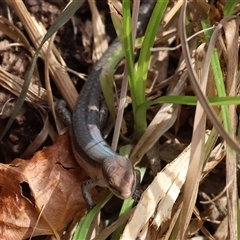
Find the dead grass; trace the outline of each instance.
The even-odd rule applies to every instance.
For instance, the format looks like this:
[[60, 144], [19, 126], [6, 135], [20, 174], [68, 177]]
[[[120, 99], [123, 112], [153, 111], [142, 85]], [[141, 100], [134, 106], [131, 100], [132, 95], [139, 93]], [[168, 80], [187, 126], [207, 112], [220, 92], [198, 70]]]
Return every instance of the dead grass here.
[[[223, 127], [220, 112], [220, 107], [211, 108], [205, 98], [217, 95], [210, 59], [214, 47], [216, 47], [221, 65], [228, 97], [238, 95], [239, 88], [238, 74], [239, 68], [238, 43], [239, 19], [234, 16], [226, 17], [222, 15], [221, 5], [211, 6], [206, 3], [189, 3], [186, 13], [182, 10], [185, 3], [178, 1], [169, 4], [155, 41], [155, 47], [171, 48], [177, 46], [180, 42], [182, 47], [167, 51], [152, 52], [149, 74], [146, 91], [147, 100], [151, 100], [163, 95], [196, 95], [199, 101], [196, 107], [182, 106], [168, 103], [155, 105], [149, 108], [147, 116], [149, 125], [145, 133], [137, 143], [131, 155], [131, 160], [135, 165], [147, 156], [161, 170], [154, 179], [143, 186], [145, 190], [136, 208], [128, 215], [114, 223], [104, 230], [96, 226], [98, 232], [95, 239], [105, 239], [118, 226], [130, 218], [120, 239], [197, 239], [237, 239], [237, 208], [239, 185], [237, 176], [239, 169], [237, 164], [240, 151], [239, 145], [236, 139], [238, 135], [238, 111], [237, 106], [229, 106], [229, 112], [232, 134], [227, 134]], [[55, 41], [49, 42], [44, 45], [41, 52], [42, 63], [39, 61], [26, 97], [27, 102], [45, 107], [41, 112], [43, 128], [38, 140], [34, 142], [34, 147], [25, 146], [28, 156], [34, 153], [44, 142], [45, 146], [63, 130], [61, 124], [57, 132], [53, 119], [48, 126], [48, 120], [52, 115], [47, 108], [54, 109], [53, 101], [55, 96], [65, 99], [71, 110], [77, 98], [79, 86], [79, 78], [69, 72], [79, 73], [83, 69], [84, 74], [88, 74], [92, 66], [106, 49], [108, 44], [108, 38], [112, 38], [112, 34], [108, 32], [107, 26], [109, 17], [106, 6], [98, 6], [99, 12], [93, 1], [89, 1], [94, 19], [88, 18], [86, 12], [89, 14], [88, 5], [84, 5], [82, 9], [72, 18], [73, 35], [71, 40], [73, 44], [65, 44], [63, 52], [61, 43], [68, 40], [69, 36], [57, 35]], [[47, 30], [45, 26], [35, 18], [41, 13], [41, 7], [36, 6], [35, 15], [31, 15], [23, 1], [5, 1], [13, 13], [0, 17], [0, 23], [2, 34], [0, 41], [0, 54], [4, 57], [9, 48], [12, 55], [24, 48], [27, 53], [30, 60]], [[9, 66], [15, 67], [10, 60], [6, 63], [7, 67], [3, 67], [3, 59], [0, 67], [1, 87], [12, 93], [14, 97], [18, 97], [24, 80], [24, 76], [14, 72]], [[185, 32], [190, 36], [202, 29], [200, 19], [210, 17], [212, 25], [216, 25], [207, 48], [204, 34], [199, 34], [188, 42]], [[131, 108], [126, 108], [124, 113], [125, 135], [122, 142], [133, 142], [134, 129]], [[115, 75], [118, 90], [122, 80], [122, 68], [121, 64]], [[69, 63], [79, 60], [76, 65], [81, 65], [70, 72], [70, 67], [64, 58], [67, 54]], [[75, 45], [84, 48], [75, 55], [71, 54]], [[5, 163], [3, 156], [7, 155], [11, 159], [13, 155], [2, 150], [2, 164]], [[46, 19], [46, 12], [51, 16], [49, 8], [40, 18]], [[16, 136], [10, 132], [4, 140]], [[64, 3], [60, 1], [54, 7], [60, 8]], [[9, 17], [18, 16], [19, 21], [13, 20]], [[25, 124], [33, 124], [29, 120], [25, 118]], [[190, 20], [185, 27], [185, 16]], [[22, 72], [26, 73], [28, 64], [26, 64]], [[0, 104], [4, 110], [6, 100]], [[61, 239], [68, 239], [64, 234]], [[161, 167], [158, 160], [162, 159]], [[181, 14], [177, 11], [181, 8]], [[63, 28], [59, 32], [67, 30]], [[7, 39], [8, 43], [2, 43]], [[235, 13], [240, 7], [237, 6]], [[45, 68], [41, 67], [44, 62]], [[33, 136], [32, 141], [37, 137]], [[231, 149], [226, 144], [230, 145]]]

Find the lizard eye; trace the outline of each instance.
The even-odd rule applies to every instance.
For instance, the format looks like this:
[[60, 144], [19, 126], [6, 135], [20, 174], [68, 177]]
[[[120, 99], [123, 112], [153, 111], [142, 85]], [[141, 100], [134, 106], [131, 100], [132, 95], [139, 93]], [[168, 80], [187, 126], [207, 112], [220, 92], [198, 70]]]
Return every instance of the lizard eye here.
[[116, 187], [112, 179], [109, 179], [108, 184], [109, 182], [109, 186], [111, 189], [115, 189]]
[[118, 189], [116, 185], [112, 179], [109, 179], [108, 184], [109, 191], [110, 189], [114, 194], [115, 195], [120, 198], [122, 198], [121, 195], [121, 194]]

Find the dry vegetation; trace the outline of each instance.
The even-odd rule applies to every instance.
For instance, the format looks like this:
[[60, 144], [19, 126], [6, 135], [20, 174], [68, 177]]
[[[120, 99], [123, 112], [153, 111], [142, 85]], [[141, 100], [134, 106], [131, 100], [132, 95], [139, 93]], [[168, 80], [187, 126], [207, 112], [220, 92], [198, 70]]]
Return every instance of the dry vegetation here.
[[[55, 113], [53, 101], [55, 97], [66, 101], [71, 111], [82, 86], [93, 65], [114, 39], [115, 35], [106, 1], [97, 1], [97, 7], [92, 0], [85, 2], [68, 23], [63, 26], [49, 43], [43, 46], [26, 97], [24, 104], [1, 143], [0, 186], [0, 239], [25, 239], [36, 236], [32, 239], [48, 239], [50, 234], [59, 239], [70, 239], [77, 223], [83, 216], [86, 209], [79, 186], [87, 177], [74, 160], [67, 136], [57, 137], [66, 131], [61, 121]], [[96, 222], [93, 228], [97, 229], [97, 239], [104, 239], [119, 225], [130, 218], [120, 239], [146, 239], [179, 239], [181, 233], [184, 239], [237, 239], [237, 224], [236, 217], [239, 186], [237, 176], [239, 169], [237, 165], [238, 158], [236, 152], [227, 147], [226, 140], [239, 153], [239, 146], [235, 147], [239, 132], [239, 110], [235, 104], [228, 109], [233, 134], [229, 137], [218, 133], [215, 128], [214, 117], [220, 122], [221, 107], [215, 106], [209, 110], [203, 105], [191, 106], [166, 103], [152, 105], [147, 112], [147, 121], [149, 126], [139, 142], [134, 141], [134, 123], [131, 105], [131, 97], [128, 95], [122, 130], [123, 136], [120, 145], [131, 143], [137, 144], [130, 158], [134, 164], [142, 158], [149, 158], [152, 164], [147, 171], [142, 186], [145, 190], [138, 205], [126, 215], [124, 219], [118, 220], [108, 228]], [[184, 35], [184, 26], [180, 23], [183, 17], [180, 13], [183, 1], [170, 1], [157, 35], [154, 47], [161, 47], [161, 50], [152, 52], [146, 89], [147, 100], [153, 100], [164, 95], [197, 95], [201, 100], [201, 95], [194, 81], [200, 83], [203, 96], [217, 96], [216, 84], [210, 62], [209, 52], [215, 46], [217, 50], [228, 96], [237, 96], [239, 89], [238, 73], [239, 69], [239, 19], [234, 17], [230, 19], [223, 16], [223, 1], [207, 3], [191, 2], [185, 15], [189, 21], [186, 26], [188, 37], [202, 29], [200, 21], [209, 17], [211, 26], [218, 25], [220, 21], [223, 27], [213, 28], [215, 41], [206, 46], [204, 32], [188, 41], [190, 57], [187, 52], [187, 42]], [[46, 32], [67, 4], [64, 0], [33, 0], [17, 1], [5, 0], [0, 2], [0, 86], [1, 130], [5, 126], [14, 108], [34, 53]], [[122, 202], [114, 197], [103, 209], [104, 219], [115, 220]], [[118, 93], [122, 82], [124, 61], [122, 61], [114, 74]], [[106, 193], [104, 189], [93, 189], [94, 201], [99, 202]], [[239, 12], [239, 4], [235, 10], [233, 16]], [[156, 168], [161, 170], [155, 178]], [[182, 48], [174, 48], [182, 43]]]

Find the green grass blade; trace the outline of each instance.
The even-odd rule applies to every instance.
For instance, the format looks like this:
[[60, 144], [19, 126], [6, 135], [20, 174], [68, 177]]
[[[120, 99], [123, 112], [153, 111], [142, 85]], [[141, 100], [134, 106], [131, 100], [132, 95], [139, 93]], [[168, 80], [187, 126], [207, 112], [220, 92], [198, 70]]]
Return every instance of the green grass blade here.
[[[214, 77], [219, 97], [226, 97], [226, 94], [224, 81], [220, 64], [217, 51], [215, 48], [213, 55], [211, 59], [211, 64]], [[228, 112], [228, 105], [221, 105], [221, 110], [224, 127], [229, 134], [231, 133], [231, 125]]]
[[[134, 88], [134, 78], [135, 74], [134, 63], [133, 41], [132, 36], [132, 29], [131, 10], [130, 1], [128, 0], [123, 0], [123, 33], [124, 37], [123, 42], [123, 48], [125, 53], [125, 57], [128, 74], [128, 79], [130, 88]], [[133, 109], [136, 107], [135, 102], [135, 93], [134, 91], [131, 95], [131, 96], [133, 100]]]
[[152, 47], [154, 42], [155, 36], [164, 12], [168, 3], [168, 1], [157, 1], [148, 25], [146, 31], [139, 57], [138, 64], [136, 80], [136, 89], [134, 89], [138, 94], [138, 98], [137, 99], [138, 103], [143, 103], [145, 100], [145, 93], [146, 81], [148, 72], [149, 62], [151, 54], [150, 48]]
[[231, 15], [233, 12], [233, 11], [238, 3], [238, 0], [232, 0], [230, 1], [226, 1], [223, 11], [225, 16]]
[[[213, 54], [211, 58], [211, 65], [215, 82], [219, 98], [220, 97], [226, 97], [226, 95], [225, 86], [219, 59], [218, 54], [216, 49], [214, 49]], [[224, 105], [221, 105], [221, 111], [223, 122], [224, 127], [227, 132], [230, 133], [231, 131], [231, 125], [228, 112], [228, 106]], [[204, 30], [210, 26], [210, 21], [208, 20], [204, 20], [206, 21], [202, 21], [202, 26]], [[212, 31], [207, 31], [205, 32], [204, 32], [207, 42], [208, 43], [209, 43], [208, 39], [210, 39], [212, 34]]]
[[111, 121], [114, 122], [115, 118], [115, 103], [113, 89], [113, 78], [115, 68], [124, 55], [123, 50], [124, 49], [120, 48], [108, 59], [100, 76], [100, 80], [104, 96], [110, 115]]
[[81, 219], [81, 220], [78, 225], [73, 237], [72, 240], [87, 239], [88, 234], [91, 227], [91, 225], [96, 215], [97, 214], [98, 214], [102, 207], [113, 195], [114, 194], [110, 193], [102, 200], [89, 212], [85, 218]]
[[[136, 76], [134, 80], [135, 81], [137, 81], [129, 86], [135, 86], [135, 88], [133, 89], [129, 89], [131, 90], [131, 94], [136, 96], [136, 103], [134, 103], [137, 107], [144, 102], [145, 102], [145, 93], [146, 83], [148, 72], [149, 63], [151, 54], [150, 48], [152, 47], [154, 42], [155, 36], [164, 12], [168, 4], [168, 1], [157, 1], [151, 17], [148, 25], [146, 31], [139, 57], [137, 70], [136, 72]], [[143, 113], [143, 114], [140, 119], [136, 117], [136, 112], [134, 112], [136, 128], [136, 133], [139, 138], [142, 135], [146, 128], [146, 113]]]
[[[225, 86], [221, 68], [217, 51], [218, 50], [214, 49], [213, 54], [211, 58], [211, 65], [215, 82], [219, 98], [220, 97], [225, 97], [226, 95]], [[223, 123], [225, 130], [229, 133], [231, 132], [231, 128], [229, 116], [228, 111], [228, 106], [224, 105], [221, 106], [221, 111], [222, 115]], [[201, 21], [203, 29], [205, 29], [209, 27], [210, 26], [210, 22], [209, 20]], [[208, 31], [204, 32], [207, 43], [209, 43], [209, 39], [211, 38], [212, 32], [213, 31]]]
[[[136, 115], [137, 117], [141, 117], [144, 113], [150, 106], [161, 103], [169, 103], [185, 105], [196, 106], [198, 100], [197, 97], [193, 96], [185, 96], [178, 95], [180, 96], [163, 96], [151, 101], [148, 101], [140, 105], [137, 110]], [[240, 103], [240, 97], [236, 96], [226, 96], [224, 97], [209, 97], [208, 100], [210, 105], [213, 106], [230, 105], [234, 104], [239, 105]]]

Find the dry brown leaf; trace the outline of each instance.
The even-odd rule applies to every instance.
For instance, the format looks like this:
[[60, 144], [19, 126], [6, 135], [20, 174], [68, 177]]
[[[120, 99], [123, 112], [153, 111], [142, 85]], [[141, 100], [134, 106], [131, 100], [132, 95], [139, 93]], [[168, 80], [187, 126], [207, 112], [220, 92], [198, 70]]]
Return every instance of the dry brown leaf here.
[[[37, 152], [31, 160], [16, 159], [10, 164], [0, 164], [0, 203], [1, 207], [0, 218], [0, 239], [24, 239], [30, 237], [35, 226], [33, 236], [40, 235], [58, 234], [71, 220], [80, 210], [85, 210], [86, 205], [82, 198], [81, 187], [82, 182], [86, 179], [86, 175], [76, 162], [72, 154], [68, 138], [63, 136], [58, 138], [52, 146], [46, 147], [42, 150]], [[38, 223], [36, 224], [40, 214], [41, 216]]]

